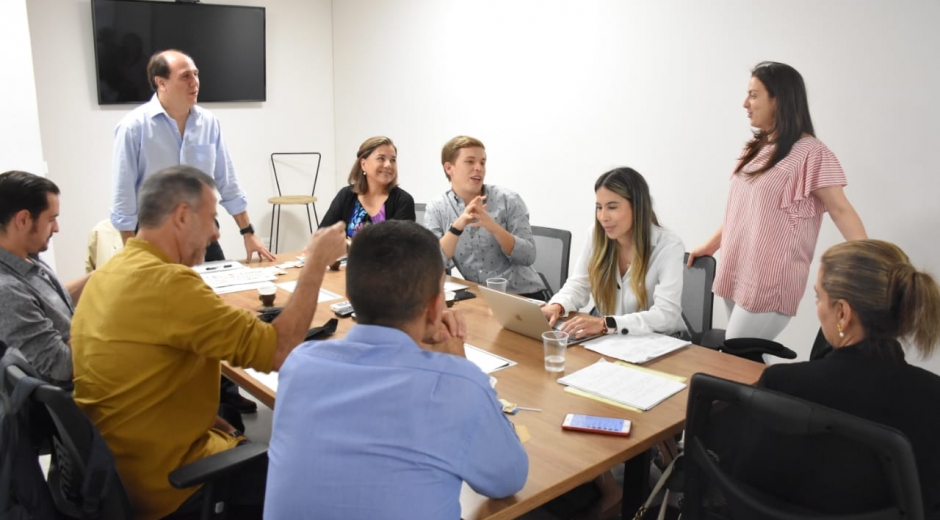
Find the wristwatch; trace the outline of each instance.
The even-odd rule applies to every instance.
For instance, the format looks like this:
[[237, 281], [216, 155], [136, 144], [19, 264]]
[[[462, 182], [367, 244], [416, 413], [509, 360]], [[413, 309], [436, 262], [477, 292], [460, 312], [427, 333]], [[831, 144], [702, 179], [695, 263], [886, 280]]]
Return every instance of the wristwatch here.
[[459, 237], [463, 232], [463, 230], [455, 228], [454, 226], [450, 226], [448, 230], [451, 233]]
[[254, 228], [250, 223], [247, 227], [240, 229], [240, 234], [243, 235], [249, 234], [254, 234], [255, 232]]
[[605, 327], [602, 334], [613, 334], [617, 333], [617, 322], [613, 316], [605, 316]]

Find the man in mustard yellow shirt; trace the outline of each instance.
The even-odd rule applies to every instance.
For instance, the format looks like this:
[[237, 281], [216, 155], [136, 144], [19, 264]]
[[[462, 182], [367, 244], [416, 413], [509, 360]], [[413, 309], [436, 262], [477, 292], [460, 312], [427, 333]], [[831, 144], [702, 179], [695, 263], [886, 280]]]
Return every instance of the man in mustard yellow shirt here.
[[292, 349], [302, 341], [316, 309], [318, 292], [327, 266], [346, 252], [343, 222], [317, 232], [309, 241], [307, 263], [301, 272], [295, 292], [280, 315], [269, 325], [248, 312], [226, 305], [190, 267], [202, 262], [207, 245], [217, 238], [215, 184], [211, 177], [192, 167], [178, 165], [147, 177], [139, 192], [139, 231], [114, 258], [92, 275], [71, 324], [76, 402], [97, 426], [116, 457], [118, 471], [128, 491], [137, 519], [158, 519], [175, 512], [197, 489], [176, 490], [170, 486], [167, 475], [178, 467], [236, 446], [243, 438], [218, 416], [220, 360], [266, 372], [278, 369]]

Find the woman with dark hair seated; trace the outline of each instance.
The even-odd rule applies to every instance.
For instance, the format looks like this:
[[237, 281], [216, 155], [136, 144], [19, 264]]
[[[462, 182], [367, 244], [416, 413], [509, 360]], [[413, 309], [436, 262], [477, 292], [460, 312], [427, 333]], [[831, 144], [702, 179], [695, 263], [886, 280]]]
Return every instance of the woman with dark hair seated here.
[[398, 186], [397, 167], [397, 149], [390, 138], [382, 136], [368, 138], [360, 147], [348, 178], [348, 184], [338, 192], [320, 223], [320, 228], [328, 227], [339, 221], [345, 221], [347, 238], [353, 237], [363, 226], [388, 220], [405, 220], [416, 221], [415, 206], [412, 196]]
[[[816, 285], [816, 307], [823, 334], [833, 349], [819, 359], [807, 362], [774, 365], [766, 369], [758, 385], [897, 429], [910, 440], [917, 463], [926, 518], [940, 518], [940, 404], [940, 376], [907, 363], [901, 341], [908, 342], [923, 359], [933, 354], [940, 339], [940, 287], [930, 275], [916, 269], [902, 250], [890, 243], [877, 240], [860, 240], [837, 244], [823, 255]], [[862, 458], [853, 447], [834, 445], [828, 447], [814, 441], [752, 436], [745, 444], [739, 475], [760, 489], [772, 490], [780, 497], [823, 512], [848, 512], [855, 507], [883, 507], [889, 492], [880, 475], [879, 462]], [[829, 489], [824, 492], [815, 483], [824, 482]], [[793, 458], [793, 449], [798, 449], [802, 456]], [[842, 448], [855, 456], [841, 454]]]

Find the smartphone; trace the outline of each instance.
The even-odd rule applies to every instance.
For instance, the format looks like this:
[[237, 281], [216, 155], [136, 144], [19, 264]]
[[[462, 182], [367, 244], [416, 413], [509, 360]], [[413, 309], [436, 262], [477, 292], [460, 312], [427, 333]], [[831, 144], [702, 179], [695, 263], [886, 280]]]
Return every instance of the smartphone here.
[[352, 305], [347, 301], [334, 304], [330, 306], [334, 313], [341, 317], [351, 316], [354, 312]]
[[631, 427], [631, 421], [622, 419], [574, 414], [567, 414], [562, 425], [562, 429], [566, 430], [587, 432], [621, 436], [626, 437], [630, 435]]

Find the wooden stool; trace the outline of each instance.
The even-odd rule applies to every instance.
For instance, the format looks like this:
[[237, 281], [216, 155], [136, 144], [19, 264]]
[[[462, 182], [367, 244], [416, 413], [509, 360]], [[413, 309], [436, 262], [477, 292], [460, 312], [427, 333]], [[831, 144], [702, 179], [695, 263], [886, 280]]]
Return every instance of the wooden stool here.
[[[279, 244], [281, 209], [282, 205], [303, 205], [307, 212], [309, 229], [313, 234], [313, 220], [311, 219], [310, 208], [313, 207], [313, 214], [319, 227], [319, 220], [315, 205], [318, 198], [314, 195], [322, 156], [319, 152], [290, 152], [286, 153], [272, 153], [270, 158], [277, 188], [278, 195], [268, 199], [268, 203], [272, 204], [272, 213], [269, 243], [269, 249], [276, 254]], [[275, 157], [283, 155], [317, 155], [317, 162], [311, 195], [283, 195], [281, 189], [276, 167]], [[275, 225], [277, 230], [275, 239]]]

